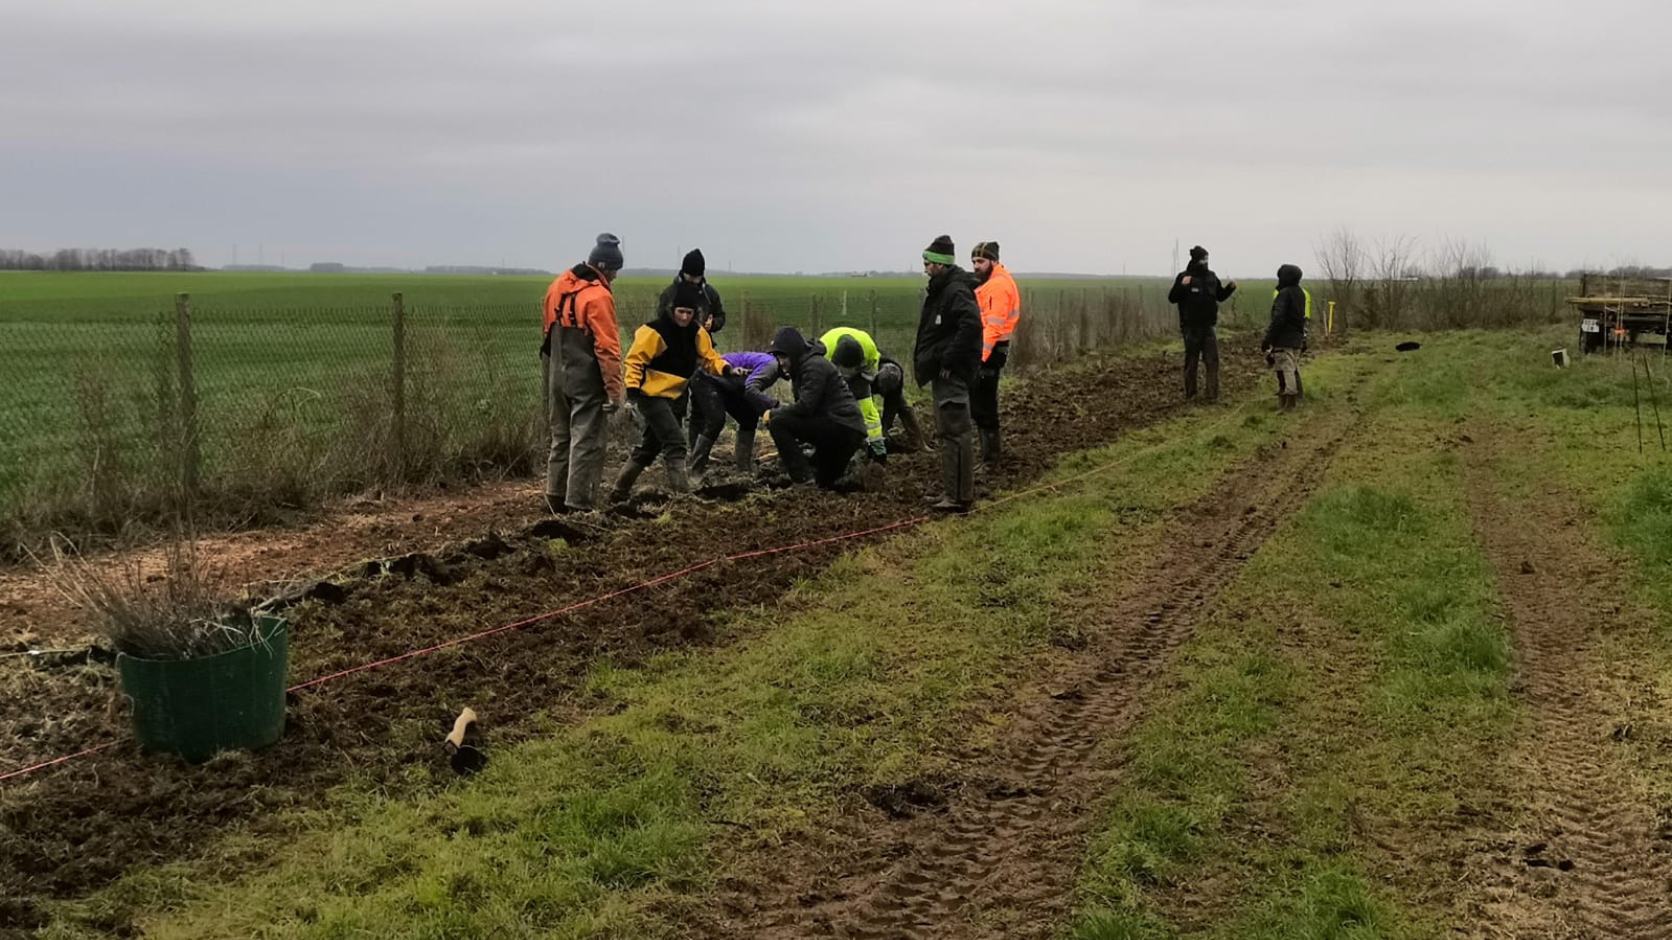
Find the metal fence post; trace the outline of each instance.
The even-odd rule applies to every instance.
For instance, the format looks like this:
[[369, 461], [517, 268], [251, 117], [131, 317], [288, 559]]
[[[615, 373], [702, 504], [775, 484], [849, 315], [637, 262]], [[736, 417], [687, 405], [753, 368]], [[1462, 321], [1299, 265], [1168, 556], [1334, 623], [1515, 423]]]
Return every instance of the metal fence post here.
[[405, 452], [405, 387], [406, 381], [405, 316], [403, 292], [394, 292], [392, 296], [392, 316], [393, 326], [392, 349], [392, 451], [390, 455], [389, 466], [398, 480], [400, 476]]
[[200, 489], [201, 454], [197, 414], [197, 397], [193, 373], [193, 356], [191, 330], [191, 307], [189, 293], [181, 292], [176, 295], [176, 345], [178, 372], [181, 431], [181, 483], [188, 508]]

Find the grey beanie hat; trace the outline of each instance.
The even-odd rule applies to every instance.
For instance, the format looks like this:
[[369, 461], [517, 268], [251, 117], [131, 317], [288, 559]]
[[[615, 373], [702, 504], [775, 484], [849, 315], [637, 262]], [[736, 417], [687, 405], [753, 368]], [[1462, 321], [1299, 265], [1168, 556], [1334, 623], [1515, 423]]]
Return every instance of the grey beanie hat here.
[[624, 257], [621, 247], [621, 240], [611, 233], [603, 233], [597, 236], [596, 243], [588, 257], [589, 264], [602, 270], [618, 271], [624, 266]]

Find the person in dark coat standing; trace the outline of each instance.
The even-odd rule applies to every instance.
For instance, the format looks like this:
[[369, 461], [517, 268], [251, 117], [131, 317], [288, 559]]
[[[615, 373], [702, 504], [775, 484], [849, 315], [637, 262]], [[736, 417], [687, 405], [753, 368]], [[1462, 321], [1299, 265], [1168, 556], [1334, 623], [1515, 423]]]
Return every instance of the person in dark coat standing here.
[[[702, 305], [699, 310], [698, 324], [712, 336], [722, 330], [726, 321], [726, 313], [719, 293], [706, 279], [706, 261], [699, 247], [684, 254], [680, 271], [670, 285], [658, 297], [657, 317], [669, 315], [676, 294], [681, 285], [694, 285], [702, 294]], [[696, 413], [700, 403], [687, 391], [671, 406], [675, 417], [686, 424], [687, 448], [694, 453], [700, 429], [707, 424], [707, 419]]]
[[1300, 284], [1302, 273], [1300, 267], [1286, 263], [1278, 269], [1270, 322], [1261, 347], [1276, 374], [1280, 410], [1294, 410], [1300, 397], [1298, 370], [1299, 358], [1306, 343], [1310, 298]]
[[1220, 388], [1220, 362], [1216, 331], [1219, 305], [1233, 294], [1237, 286], [1234, 280], [1222, 282], [1209, 267], [1207, 250], [1199, 245], [1190, 249], [1190, 260], [1185, 270], [1177, 275], [1168, 297], [1169, 302], [1178, 305], [1180, 331], [1184, 341], [1184, 392], [1187, 399], [1195, 398], [1198, 390], [1198, 360], [1206, 367], [1206, 401], [1217, 401]]
[[956, 264], [955, 246], [949, 235], [936, 237], [921, 256], [928, 279], [914, 350], [914, 374], [920, 387], [930, 385], [941, 447], [943, 495], [930, 506], [942, 512], [966, 512], [974, 503], [974, 433], [971, 418], [971, 390], [982, 362], [983, 330], [980, 309], [975, 296], [973, 278]]
[[[780, 374], [790, 377], [793, 400], [766, 413], [767, 427], [787, 473], [795, 483], [816, 482], [820, 488], [833, 488], [866, 438], [866, 428], [858, 406], [845, 380], [828, 359], [794, 327], [779, 328], [769, 349], [777, 361]], [[813, 447], [812, 466], [801, 449], [806, 443]]]
[[706, 266], [705, 259], [700, 249], [693, 249], [683, 257], [680, 271], [673, 281], [659, 296], [657, 316], [663, 316], [671, 310], [679, 285], [683, 283], [696, 285], [702, 292], [705, 305], [701, 311], [699, 325], [711, 335], [716, 334], [722, 330], [726, 321], [726, 315], [719, 293], [706, 279]]

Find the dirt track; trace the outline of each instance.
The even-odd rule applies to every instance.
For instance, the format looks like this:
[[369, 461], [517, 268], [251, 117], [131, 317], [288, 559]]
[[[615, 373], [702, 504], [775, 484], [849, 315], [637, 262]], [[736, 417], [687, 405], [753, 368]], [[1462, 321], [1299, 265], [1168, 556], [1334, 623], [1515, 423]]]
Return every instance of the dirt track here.
[[1657, 820], [1653, 807], [1632, 788], [1617, 742], [1631, 727], [1629, 698], [1653, 692], [1653, 680], [1629, 662], [1611, 661], [1598, 653], [1606, 635], [1651, 629], [1653, 616], [1630, 602], [1631, 591], [1616, 566], [1588, 535], [1589, 521], [1578, 512], [1571, 495], [1549, 487], [1528, 498], [1512, 499], [1497, 491], [1491, 464], [1511, 453], [1490, 429], [1479, 429], [1468, 453], [1470, 510], [1475, 529], [1494, 569], [1514, 637], [1520, 694], [1531, 714], [1526, 746], [1510, 762], [1516, 820], [1481, 834], [1469, 874], [1469, 910], [1461, 916], [1470, 936], [1551, 940], [1619, 938], [1667, 940], [1672, 937], [1672, 821]]
[[931, 805], [911, 813], [871, 811], [844, 820], [824, 840], [772, 858], [772, 870], [734, 886], [709, 918], [691, 931], [702, 936], [889, 938], [937, 937], [1012, 938], [1053, 936], [1068, 913], [1091, 807], [1116, 782], [1091, 759], [1095, 746], [1133, 725], [1141, 710], [1144, 690], [1215, 604], [1220, 591], [1289, 514], [1303, 503], [1354, 426], [1345, 410], [1324, 421], [1298, 420], [1286, 440], [1229, 472], [1213, 493], [1176, 513], [1159, 542], [1159, 553], [1145, 563], [1127, 591], [1110, 591], [1082, 615], [1105, 630], [1052, 685], [1060, 690], [1026, 704], [995, 753], [965, 757], [964, 780], [943, 807]]
[[[715, 612], [771, 602], [797, 578], [816, 571], [850, 546], [839, 544], [705, 571], [675, 585], [613, 601], [542, 626], [351, 678], [301, 694], [292, 703], [285, 739], [273, 749], [196, 768], [138, 755], [130, 746], [0, 789], [0, 929], [26, 929], [42, 922], [35, 898], [74, 898], [104, 886], [128, 868], [189, 856], [229, 827], [269, 834], [283, 825], [274, 810], [317, 805], [331, 787], [355, 777], [398, 792], [445, 781], [435, 744], [459, 706], [475, 706], [500, 744], [534, 733], [532, 715], [565, 719], [590, 707], [574, 690], [599, 655], [624, 663], [669, 645], [713, 642]], [[514, 532], [501, 541], [438, 554], [445, 569], [430, 576], [389, 574], [358, 585], [334, 607], [312, 602], [293, 610], [293, 679], [300, 680], [549, 610], [720, 554], [866, 528], [918, 513], [925, 490], [937, 477], [932, 454], [891, 462], [889, 492], [809, 501], [801, 490], [685, 505], [659, 519], [621, 519], [595, 532], [537, 530], [534, 506], [514, 513], [495, 495], [480, 529], [459, 517], [448, 533]], [[1178, 411], [1174, 358], [1155, 355], [1098, 368], [1047, 373], [1013, 389], [1006, 401], [1010, 464], [988, 481], [995, 490], [1014, 488], [1042, 474], [1063, 454], [1103, 443]], [[109, 667], [94, 664], [49, 671], [0, 664], [0, 768], [12, 768], [122, 736], [124, 725]], [[1245, 387], [1259, 374], [1257, 356], [1227, 348], [1227, 391]], [[119, 917], [104, 928], [119, 933], [128, 927]], [[657, 515], [662, 507], [651, 501], [642, 514]], [[293, 558], [267, 559], [294, 569]]]

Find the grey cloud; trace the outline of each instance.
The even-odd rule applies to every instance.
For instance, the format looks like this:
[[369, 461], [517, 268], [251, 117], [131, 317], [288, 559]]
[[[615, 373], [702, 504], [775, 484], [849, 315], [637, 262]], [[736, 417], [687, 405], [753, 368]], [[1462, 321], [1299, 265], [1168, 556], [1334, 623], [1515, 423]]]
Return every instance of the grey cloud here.
[[[291, 261], [564, 263], [601, 227], [623, 232], [633, 264], [672, 264], [674, 251], [696, 243], [744, 268], [785, 270], [907, 266], [928, 235], [951, 229], [962, 243], [997, 236], [1019, 267], [1160, 273], [1170, 262], [1172, 240], [1216, 240], [1215, 258], [1230, 271], [1258, 271], [1310, 255], [1313, 240], [1339, 223], [1374, 234], [1461, 235], [1493, 245], [1502, 260], [1558, 264], [1672, 256], [1672, 239], [1658, 223], [1672, 203], [1661, 160], [1672, 133], [1672, 68], [1649, 38], [1672, 26], [1672, 11], [1657, 3], [1610, 0], [1589, 4], [1583, 22], [1556, 0], [1441, 3], [1040, 2], [980, 8], [967, 4], [618, 3], [614, 4], [305, 2], [280, 5], [72, 2], [7, 8], [0, 38], [1, 242], [32, 247], [110, 242], [131, 231], [161, 231], [219, 262], [231, 243], [282, 245]], [[1585, 24], [1635, 23], [1625, 36]]]

